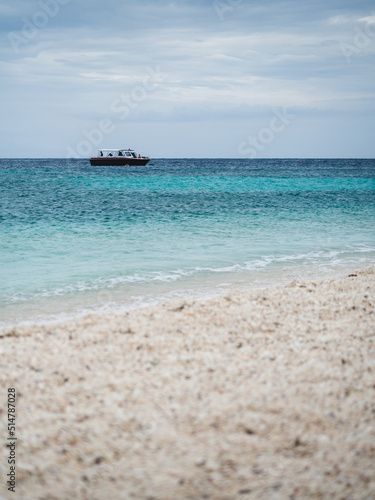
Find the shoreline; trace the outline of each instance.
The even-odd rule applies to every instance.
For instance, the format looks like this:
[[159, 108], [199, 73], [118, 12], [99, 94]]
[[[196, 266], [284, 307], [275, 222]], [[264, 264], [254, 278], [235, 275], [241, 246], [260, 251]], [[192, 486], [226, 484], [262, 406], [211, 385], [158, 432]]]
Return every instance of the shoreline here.
[[17, 391], [17, 412], [18, 450], [16, 498], [81, 499], [204, 499], [371, 498], [375, 493], [374, 463], [375, 457], [375, 266], [340, 278], [320, 281], [294, 281], [287, 285], [244, 291], [229, 291], [215, 298], [192, 300], [181, 299], [121, 313], [96, 316], [92, 314], [79, 319], [47, 324], [21, 325], [0, 330], [2, 387], [15, 387]]
[[[52, 324], [79, 320], [89, 315], [102, 316], [121, 314], [178, 300], [197, 301], [203, 301], [219, 297], [234, 291], [249, 292], [286, 286], [292, 281], [310, 281], [319, 282], [331, 279], [340, 279], [350, 273], [355, 273], [375, 265], [372, 261], [365, 264], [353, 263], [344, 267], [342, 265], [323, 270], [318, 267], [307, 269], [262, 271], [258, 271], [256, 275], [249, 275], [246, 279], [235, 274], [211, 277], [207, 283], [206, 277], [195, 278], [192, 282], [188, 280], [185, 284], [179, 282], [161, 283], [150, 287], [150, 283], [140, 284], [138, 292], [134, 289], [131, 293], [110, 288], [94, 291], [87, 290], [86, 296], [68, 296], [41, 298], [32, 302], [5, 305], [0, 318], [0, 331], [11, 328], [21, 326], [51, 325]], [[25, 317], [14, 319], [19, 310]], [[39, 306], [46, 300], [48, 305]]]

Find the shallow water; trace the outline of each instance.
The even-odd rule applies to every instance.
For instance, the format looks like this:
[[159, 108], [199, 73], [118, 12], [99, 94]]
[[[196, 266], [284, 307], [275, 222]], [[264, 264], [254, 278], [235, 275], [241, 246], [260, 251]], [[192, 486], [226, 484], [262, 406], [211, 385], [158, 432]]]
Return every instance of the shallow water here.
[[230, 288], [262, 287], [297, 279], [326, 277], [375, 263], [375, 160], [162, 160], [154, 160], [146, 167], [91, 167], [86, 160], [0, 160], [0, 326], [22, 321], [71, 316], [92, 310], [100, 311], [134, 307], [175, 297], [209, 296]]

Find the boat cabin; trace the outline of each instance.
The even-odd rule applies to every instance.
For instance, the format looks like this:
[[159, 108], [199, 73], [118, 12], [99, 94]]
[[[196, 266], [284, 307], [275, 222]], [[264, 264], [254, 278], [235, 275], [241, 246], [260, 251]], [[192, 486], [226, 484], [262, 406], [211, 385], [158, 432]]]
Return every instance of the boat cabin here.
[[137, 156], [134, 150], [128, 149], [100, 149], [98, 153], [98, 157], [118, 157], [133, 158], [137, 158]]

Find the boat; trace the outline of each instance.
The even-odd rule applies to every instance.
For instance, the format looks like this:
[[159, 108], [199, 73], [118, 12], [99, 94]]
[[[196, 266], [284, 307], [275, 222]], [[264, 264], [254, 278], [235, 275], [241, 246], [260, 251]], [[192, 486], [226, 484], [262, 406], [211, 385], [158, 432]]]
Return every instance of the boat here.
[[133, 150], [129, 148], [130, 149], [99, 149], [97, 157], [90, 157], [90, 165], [105, 166], [144, 166], [150, 161], [149, 157], [138, 154]]

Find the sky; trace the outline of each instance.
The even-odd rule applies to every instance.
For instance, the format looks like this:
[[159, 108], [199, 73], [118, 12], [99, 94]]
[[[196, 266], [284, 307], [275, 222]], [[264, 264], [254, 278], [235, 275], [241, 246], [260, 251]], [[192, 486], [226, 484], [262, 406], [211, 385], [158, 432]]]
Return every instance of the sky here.
[[156, 158], [375, 158], [375, 4], [373, 0], [174, 0], [1, 0], [0, 5], [0, 99], [2, 111], [0, 121], [0, 157], [86, 158], [97, 154], [99, 148], [134, 148], [137, 152]]

